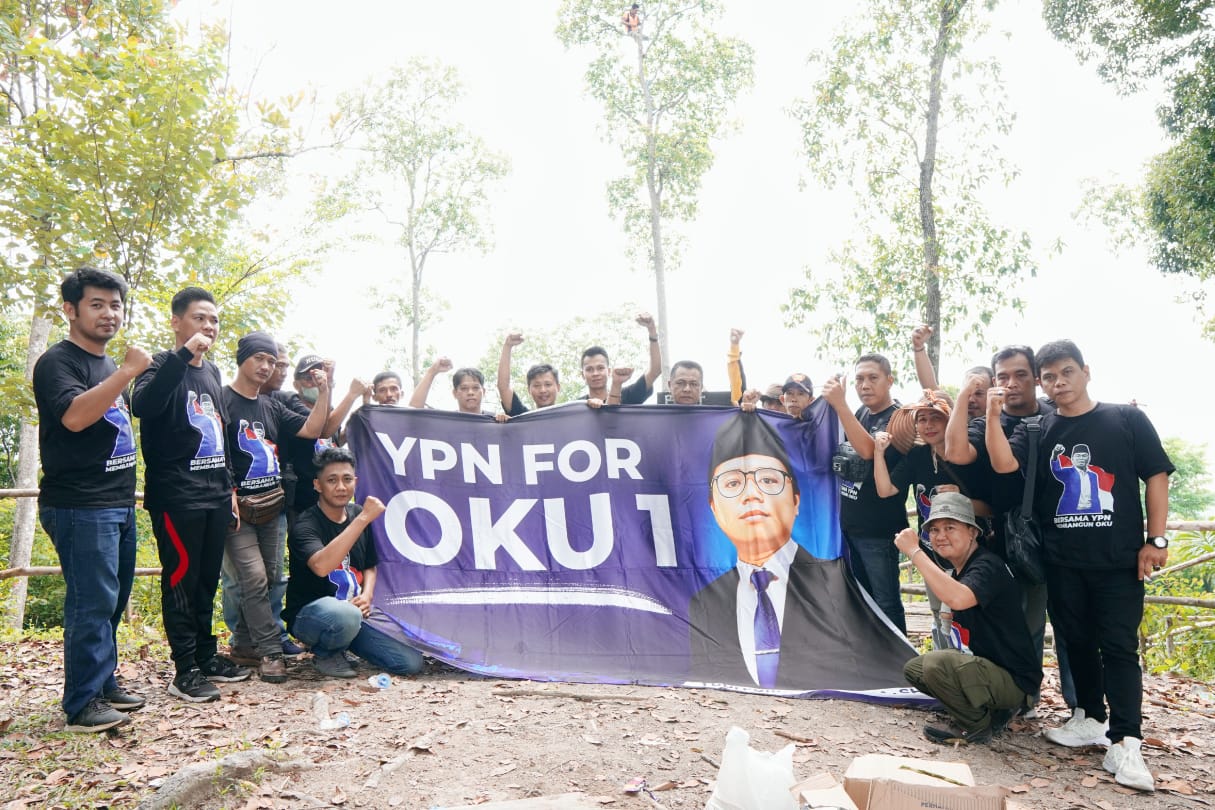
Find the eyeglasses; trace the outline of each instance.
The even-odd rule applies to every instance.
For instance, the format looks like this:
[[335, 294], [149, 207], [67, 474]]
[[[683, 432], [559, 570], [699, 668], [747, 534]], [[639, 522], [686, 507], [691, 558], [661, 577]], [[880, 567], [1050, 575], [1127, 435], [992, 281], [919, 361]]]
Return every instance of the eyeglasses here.
[[786, 486], [786, 479], [791, 477], [787, 472], [771, 468], [760, 468], [751, 471], [735, 470], [727, 471], [713, 478], [713, 484], [716, 490], [722, 497], [729, 498], [737, 497], [745, 488], [747, 476], [751, 477], [759, 491], [767, 495], [774, 496], [783, 492]]

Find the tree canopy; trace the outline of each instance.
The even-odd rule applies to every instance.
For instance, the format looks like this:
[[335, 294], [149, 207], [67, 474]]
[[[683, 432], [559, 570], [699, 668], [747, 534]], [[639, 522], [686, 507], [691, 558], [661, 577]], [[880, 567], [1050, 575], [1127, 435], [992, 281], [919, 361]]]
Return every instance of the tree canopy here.
[[610, 212], [623, 222], [632, 256], [645, 256], [655, 278], [658, 325], [664, 368], [670, 363], [665, 274], [677, 264], [676, 241], [669, 225], [695, 219], [702, 180], [714, 163], [713, 141], [727, 132], [728, 112], [739, 94], [753, 83], [753, 53], [749, 44], [716, 30], [722, 7], [712, 0], [656, 0], [645, 4], [639, 29], [627, 34], [620, 19], [595, 0], [564, 0], [558, 14], [557, 36], [566, 47], [581, 46], [593, 53], [586, 73], [587, 93], [603, 105], [607, 137], [619, 146], [623, 160], [623, 175], [607, 184]]
[[935, 365], [940, 353], [936, 340], [947, 334], [951, 347], [974, 342], [997, 311], [1022, 308], [1015, 281], [1032, 269], [1028, 236], [991, 218], [980, 196], [987, 187], [1010, 181], [1014, 170], [1001, 158], [998, 141], [1012, 125], [996, 60], [970, 57], [967, 50], [986, 29], [982, 16], [986, 6], [961, 0], [867, 0], [860, 15], [811, 58], [821, 74], [808, 96], [796, 102], [790, 111], [802, 128], [805, 153], [814, 177], [827, 186], [851, 189], [861, 237], [848, 239], [832, 252], [828, 266], [807, 269], [807, 284], [795, 290], [787, 309], [796, 321], [809, 320], [835, 361], [849, 361], [865, 351], [886, 351], [903, 346], [911, 327], [926, 322], [936, 330], [928, 349]]

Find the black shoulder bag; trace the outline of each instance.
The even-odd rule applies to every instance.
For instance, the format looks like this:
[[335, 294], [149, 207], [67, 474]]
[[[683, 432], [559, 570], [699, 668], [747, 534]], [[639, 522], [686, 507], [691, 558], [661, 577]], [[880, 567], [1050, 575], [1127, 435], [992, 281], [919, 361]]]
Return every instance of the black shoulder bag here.
[[1010, 508], [1005, 517], [1005, 546], [1008, 562], [1016, 578], [1034, 585], [1042, 585], [1045, 581], [1045, 576], [1041, 530], [1033, 516], [1033, 501], [1039, 453], [1040, 436], [1042, 429], [1040, 416], [1023, 420], [1029, 439], [1028, 466], [1021, 505]]

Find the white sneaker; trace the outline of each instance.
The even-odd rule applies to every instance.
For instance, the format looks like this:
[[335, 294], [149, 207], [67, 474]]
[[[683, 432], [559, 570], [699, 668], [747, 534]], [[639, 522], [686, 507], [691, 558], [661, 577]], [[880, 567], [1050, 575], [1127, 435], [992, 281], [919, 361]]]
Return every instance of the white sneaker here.
[[1103, 768], [1114, 774], [1116, 783], [1144, 792], [1154, 792], [1154, 780], [1143, 759], [1141, 752], [1141, 740], [1131, 737], [1126, 737], [1119, 743], [1110, 746], [1103, 761]]
[[1045, 731], [1044, 736], [1051, 742], [1070, 747], [1080, 747], [1092, 745], [1109, 746], [1109, 741], [1106, 735], [1108, 728], [1108, 721], [1104, 722], [1086, 717], [1084, 710], [1076, 707], [1072, 717], [1063, 726]]

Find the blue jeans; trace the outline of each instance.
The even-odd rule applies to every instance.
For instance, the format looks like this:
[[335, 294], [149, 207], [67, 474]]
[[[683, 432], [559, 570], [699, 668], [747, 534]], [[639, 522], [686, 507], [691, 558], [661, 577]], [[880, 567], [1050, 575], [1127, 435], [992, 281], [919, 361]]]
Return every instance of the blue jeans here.
[[[225, 553], [221, 570], [221, 581], [222, 585], [221, 602], [223, 619], [230, 632], [234, 633], [240, 616], [241, 588], [235, 569]], [[284, 569], [280, 561], [280, 568], [278, 574], [268, 574], [268, 593], [273, 619], [281, 629], [280, 642], [288, 641], [288, 635], [281, 618], [287, 584], [286, 578], [283, 574]], [[282, 515], [278, 521], [279, 541], [278, 560], [282, 560], [285, 553], [286, 541], [286, 516]]]
[[40, 523], [51, 539], [60, 560], [66, 587], [63, 611], [64, 643], [64, 687], [62, 707], [69, 720], [103, 692], [117, 687], [115, 672], [117, 665], [117, 630], [132, 588], [136, 554], [136, 528], [134, 508], [64, 508], [42, 507], [39, 514]]
[[347, 649], [377, 667], [397, 675], [410, 675], [419, 672], [423, 666], [422, 655], [403, 641], [393, 630], [393, 621], [374, 606], [368, 619], [364, 620], [361, 610], [351, 602], [341, 601], [333, 597], [322, 597], [300, 608], [292, 624], [293, 635], [303, 643], [308, 644], [315, 656], [322, 658], [340, 654]]
[[850, 565], [854, 578], [866, 590], [893, 625], [906, 636], [906, 623], [899, 582], [899, 552], [893, 541], [893, 533], [887, 538], [861, 537], [845, 533], [844, 537], [848, 548]]

